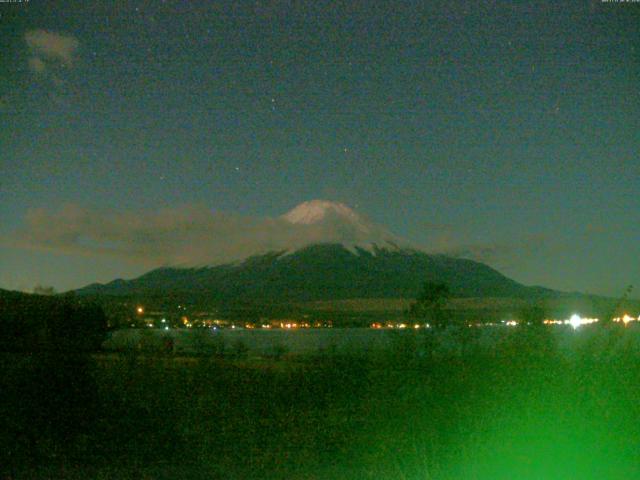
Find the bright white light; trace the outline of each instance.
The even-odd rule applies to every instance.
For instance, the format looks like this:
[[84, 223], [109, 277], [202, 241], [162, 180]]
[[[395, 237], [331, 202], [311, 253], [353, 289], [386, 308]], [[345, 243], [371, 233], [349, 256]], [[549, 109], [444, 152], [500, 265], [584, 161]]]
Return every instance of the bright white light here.
[[165, 330], [169, 330], [169, 326], [165, 326]]
[[577, 329], [581, 324], [582, 326], [582, 320], [580, 316], [576, 314], [575, 314], [571, 316], [569, 320], [570, 325], [575, 329]]

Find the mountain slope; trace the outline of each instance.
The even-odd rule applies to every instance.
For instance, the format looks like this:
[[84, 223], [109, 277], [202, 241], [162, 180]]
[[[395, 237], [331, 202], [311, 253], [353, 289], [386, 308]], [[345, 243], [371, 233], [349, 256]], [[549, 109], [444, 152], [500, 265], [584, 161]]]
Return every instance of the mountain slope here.
[[78, 290], [77, 294], [118, 295], [153, 295], [187, 293], [191, 295], [201, 295], [215, 301], [256, 301], [281, 302], [360, 298], [415, 298], [423, 283], [428, 280], [446, 282], [455, 297], [500, 297], [535, 298], [555, 295], [554, 291], [538, 287], [527, 287], [506, 277], [490, 267], [475, 261], [425, 253], [408, 249], [374, 247], [370, 250], [357, 246], [348, 248], [340, 244], [316, 244], [291, 252], [276, 252], [252, 257], [240, 263], [201, 268], [159, 268], [130, 281], [117, 280], [104, 285], [94, 284]]

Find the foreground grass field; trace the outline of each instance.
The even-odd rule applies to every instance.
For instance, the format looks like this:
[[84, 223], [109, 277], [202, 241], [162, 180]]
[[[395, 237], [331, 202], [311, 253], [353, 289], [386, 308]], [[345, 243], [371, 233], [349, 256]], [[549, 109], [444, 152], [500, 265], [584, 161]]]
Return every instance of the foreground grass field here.
[[435, 354], [440, 337], [429, 332], [398, 334], [387, 351], [327, 352], [278, 359], [213, 356], [178, 356], [130, 352], [88, 356], [47, 353], [32, 355], [5, 354], [1, 357], [0, 472], [1, 478], [290, 479], [640, 479], [640, 359], [636, 342], [640, 332], [627, 328], [593, 328], [558, 336], [545, 329], [513, 329], [490, 345], [483, 345], [473, 332], [461, 331], [454, 337], [461, 347], [454, 352]]

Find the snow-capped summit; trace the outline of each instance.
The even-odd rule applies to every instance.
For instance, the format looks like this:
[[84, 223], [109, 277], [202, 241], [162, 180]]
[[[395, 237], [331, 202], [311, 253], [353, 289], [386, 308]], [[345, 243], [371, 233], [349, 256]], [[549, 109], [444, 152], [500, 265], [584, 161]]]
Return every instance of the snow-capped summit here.
[[396, 248], [395, 244], [401, 241], [385, 228], [372, 222], [368, 219], [342, 203], [316, 199], [302, 203], [279, 218], [297, 228], [296, 245], [290, 250], [295, 250], [312, 243], [339, 243], [351, 250], [358, 247], [370, 250], [375, 247], [390, 248]]
[[316, 200], [307, 201], [300, 204], [281, 217], [291, 223], [298, 224], [311, 224], [316, 223], [324, 219], [327, 215], [331, 213], [355, 223], [364, 223], [360, 216], [354, 211], [342, 203], [316, 199]]

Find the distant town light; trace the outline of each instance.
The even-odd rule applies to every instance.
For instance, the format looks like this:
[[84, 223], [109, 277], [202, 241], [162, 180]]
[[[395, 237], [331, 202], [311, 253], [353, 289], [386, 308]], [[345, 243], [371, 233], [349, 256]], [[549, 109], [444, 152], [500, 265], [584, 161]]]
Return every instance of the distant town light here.
[[143, 314], [144, 312], [144, 310], [142, 306], [138, 306], [137, 309], [136, 308], [138, 314]]
[[582, 320], [580, 316], [576, 314], [575, 314], [571, 316], [569, 320], [570, 325], [575, 329], [576, 329], [582, 324]]

